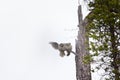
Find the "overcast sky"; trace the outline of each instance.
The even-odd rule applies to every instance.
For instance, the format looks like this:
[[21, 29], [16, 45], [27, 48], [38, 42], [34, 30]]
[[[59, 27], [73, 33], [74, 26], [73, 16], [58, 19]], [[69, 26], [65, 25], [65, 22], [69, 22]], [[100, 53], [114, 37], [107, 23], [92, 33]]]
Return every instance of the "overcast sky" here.
[[[74, 55], [72, 54], [68, 57], [61, 58], [58, 53], [59, 52], [55, 50], [48, 44], [50, 41], [65, 42], [71, 42], [74, 48], [75, 41], [77, 34], [77, 29], [78, 31], [77, 24], [78, 24], [77, 11], [78, 1], [76, 0], [1, 0], [0, 3], [0, 80], [76, 80], [75, 70], [75, 64]], [[84, 9], [84, 15], [86, 14]]]

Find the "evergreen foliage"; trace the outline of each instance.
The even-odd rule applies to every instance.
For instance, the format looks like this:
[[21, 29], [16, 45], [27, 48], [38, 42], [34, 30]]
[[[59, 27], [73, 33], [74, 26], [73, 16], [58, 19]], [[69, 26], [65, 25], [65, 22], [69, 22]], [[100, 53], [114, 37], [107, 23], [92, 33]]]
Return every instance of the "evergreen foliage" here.
[[[89, 49], [94, 60], [94, 57], [98, 57], [96, 61], [97, 62], [100, 64], [95, 68], [98, 69], [104, 69], [105, 73], [102, 77], [103, 79], [103, 76], [105, 80], [120, 80], [120, 0], [92, 0], [94, 1], [90, 1], [89, 4], [90, 12], [88, 16], [87, 15], [88, 21], [89, 23], [87, 27], [88, 32], [87, 36], [88, 35], [90, 40], [89, 45]], [[91, 59], [90, 57], [87, 58]], [[93, 70], [92, 70], [93, 72], [95, 71]]]

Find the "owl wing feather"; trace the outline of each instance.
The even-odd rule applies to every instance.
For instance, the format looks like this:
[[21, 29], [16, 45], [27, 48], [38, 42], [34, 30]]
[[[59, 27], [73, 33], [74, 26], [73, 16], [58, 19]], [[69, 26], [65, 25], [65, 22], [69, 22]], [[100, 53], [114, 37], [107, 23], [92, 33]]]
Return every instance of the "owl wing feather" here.
[[50, 43], [54, 49], [58, 49], [58, 45], [60, 45], [56, 42], [50, 42]]

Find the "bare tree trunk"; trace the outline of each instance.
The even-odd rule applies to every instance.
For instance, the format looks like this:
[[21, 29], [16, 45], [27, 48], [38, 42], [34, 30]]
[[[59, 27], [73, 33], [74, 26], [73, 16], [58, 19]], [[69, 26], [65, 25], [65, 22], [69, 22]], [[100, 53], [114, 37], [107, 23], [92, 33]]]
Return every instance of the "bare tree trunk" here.
[[84, 56], [89, 55], [89, 51], [87, 50], [88, 44], [85, 43], [89, 40], [88, 39], [86, 36], [86, 30], [85, 25], [86, 27], [87, 21], [86, 20], [82, 20], [82, 16], [83, 18], [82, 14], [81, 5], [79, 5], [78, 8], [78, 17], [79, 23], [78, 28], [79, 26], [78, 36], [78, 40], [76, 40], [76, 50], [77, 56], [75, 57], [76, 65], [76, 76], [77, 80], [91, 80], [90, 65], [91, 64], [87, 64], [83, 63], [84, 57]]

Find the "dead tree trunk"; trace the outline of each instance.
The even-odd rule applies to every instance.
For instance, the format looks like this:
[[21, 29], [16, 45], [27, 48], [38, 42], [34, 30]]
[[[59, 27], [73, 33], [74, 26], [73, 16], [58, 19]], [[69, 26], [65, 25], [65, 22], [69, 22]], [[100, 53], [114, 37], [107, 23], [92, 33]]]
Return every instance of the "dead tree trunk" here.
[[84, 35], [86, 34], [86, 30], [85, 25], [86, 27], [87, 21], [85, 20], [83, 20], [82, 16], [83, 18], [82, 14], [81, 5], [79, 5], [78, 8], [78, 17], [79, 23], [78, 27], [79, 27], [78, 35], [77, 39], [78, 38], [76, 41], [76, 50], [77, 56], [75, 57], [76, 65], [76, 76], [77, 80], [91, 80], [90, 65], [91, 64], [86, 64], [83, 62], [84, 58], [84, 56], [89, 55], [89, 53], [87, 49], [86, 49], [88, 46], [88, 44], [86, 44], [86, 41], [88, 41], [88, 38]]

